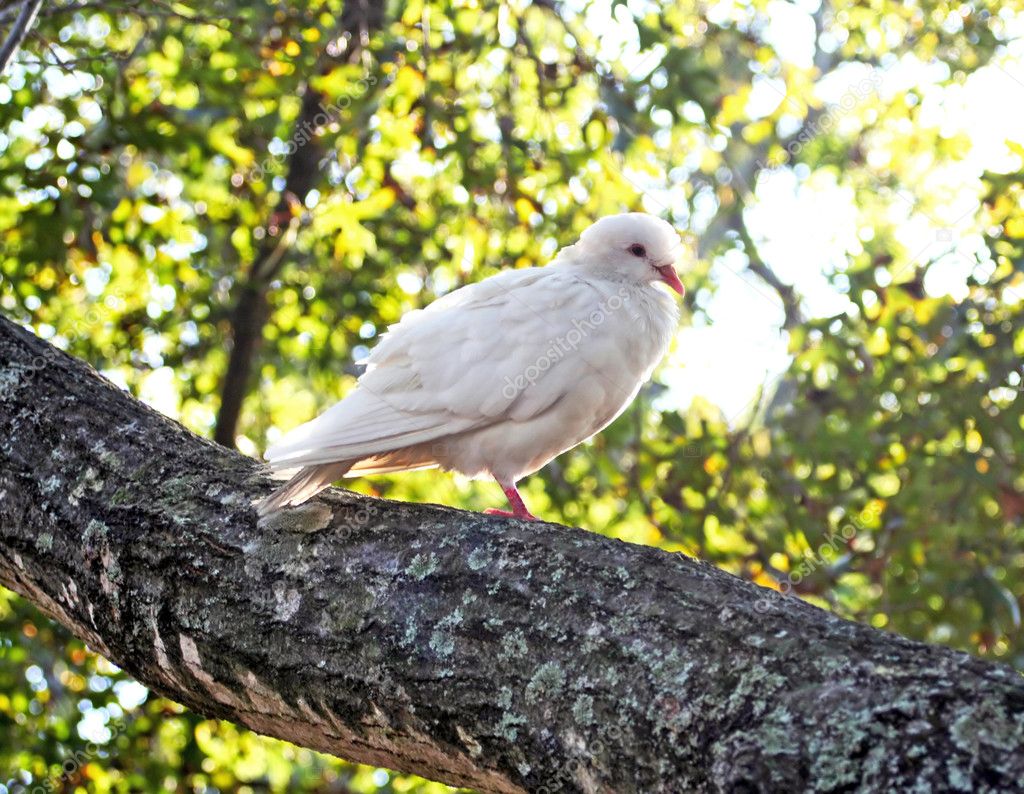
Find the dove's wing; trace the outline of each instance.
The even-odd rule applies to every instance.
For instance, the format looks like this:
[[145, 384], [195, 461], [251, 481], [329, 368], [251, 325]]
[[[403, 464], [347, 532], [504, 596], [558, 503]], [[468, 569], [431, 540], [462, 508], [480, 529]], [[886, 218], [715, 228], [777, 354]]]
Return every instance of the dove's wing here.
[[566, 271], [550, 267], [508, 271], [448, 294], [425, 309], [409, 313], [385, 333], [367, 360], [367, 369], [350, 395], [315, 419], [295, 429], [267, 451], [267, 457], [274, 469], [287, 469], [369, 457], [415, 445], [419, 445], [512, 418], [519, 421], [546, 410], [579, 383], [580, 369], [591, 367], [587, 357], [604, 357], [600, 350], [588, 350], [589, 356], [558, 343], [572, 334], [573, 321], [590, 315], [599, 296], [593, 288]]

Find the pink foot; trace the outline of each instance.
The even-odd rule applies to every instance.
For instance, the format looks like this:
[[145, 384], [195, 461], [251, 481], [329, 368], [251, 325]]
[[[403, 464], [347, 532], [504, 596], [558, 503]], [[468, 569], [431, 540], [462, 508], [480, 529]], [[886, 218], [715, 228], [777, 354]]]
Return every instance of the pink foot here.
[[506, 517], [517, 518], [523, 520], [536, 521], [541, 520], [530, 513], [516, 487], [514, 482], [507, 485], [499, 481], [499, 484], [507, 497], [513, 510], [511, 512], [495, 509], [489, 509], [484, 512], [489, 515], [497, 515]]

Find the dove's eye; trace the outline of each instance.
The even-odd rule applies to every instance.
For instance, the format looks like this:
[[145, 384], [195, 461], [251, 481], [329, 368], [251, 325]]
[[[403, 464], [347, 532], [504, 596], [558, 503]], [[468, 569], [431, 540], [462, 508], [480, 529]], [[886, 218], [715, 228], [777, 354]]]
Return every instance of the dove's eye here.
[[644, 257], [646, 254], [646, 250], [644, 246], [639, 244], [633, 244], [626, 250], [631, 254], [638, 257]]

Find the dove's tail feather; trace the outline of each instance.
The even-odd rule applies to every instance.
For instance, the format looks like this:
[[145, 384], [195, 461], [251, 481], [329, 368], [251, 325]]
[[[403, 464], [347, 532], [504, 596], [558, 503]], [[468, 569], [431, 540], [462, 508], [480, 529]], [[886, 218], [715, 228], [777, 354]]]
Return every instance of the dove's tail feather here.
[[266, 516], [288, 506], [296, 506], [305, 502], [327, 487], [334, 481], [344, 476], [356, 461], [349, 461], [312, 465], [302, 468], [285, 484], [255, 504], [257, 512], [260, 516]]
[[346, 473], [346, 476], [358, 476], [422, 470], [432, 468], [436, 468], [439, 464], [435, 457], [434, 444], [425, 444], [395, 450], [375, 455], [355, 462]]

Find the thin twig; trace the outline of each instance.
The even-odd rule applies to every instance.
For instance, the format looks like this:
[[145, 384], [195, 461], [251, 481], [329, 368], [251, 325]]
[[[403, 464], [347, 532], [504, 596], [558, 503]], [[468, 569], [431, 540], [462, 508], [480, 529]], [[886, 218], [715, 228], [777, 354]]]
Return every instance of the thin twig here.
[[25, 0], [10, 32], [0, 51], [0, 76], [4, 73], [8, 64], [17, 52], [35, 21], [43, 0]]

